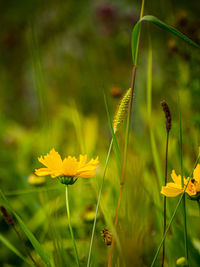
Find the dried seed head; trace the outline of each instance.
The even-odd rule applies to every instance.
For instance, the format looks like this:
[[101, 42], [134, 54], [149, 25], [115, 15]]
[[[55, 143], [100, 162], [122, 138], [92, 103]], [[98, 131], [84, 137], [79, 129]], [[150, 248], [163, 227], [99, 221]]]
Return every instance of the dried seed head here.
[[0, 205], [0, 209], [4, 218], [4, 219], [8, 225], [14, 226], [14, 221], [12, 217], [8, 212], [5, 207], [1, 206]]
[[113, 122], [113, 129], [115, 133], [118, 131], [120, 125], [123, 121], [127, 112], [130, 98], [131, 94], [131, 88], [129, 88], [121, 100], [117, 109], [115, 115]]
[[162, 102], [161, 100], [161, 105], [162, 105], [166, 120], [166, 128], [167, 132], [169, 132], [171, 128], [171, 115], [169, 107], [165, 100], [163, 100]]
[[101, 232], [102, 238], [103, 236], [104, 243], [108, 246], [110, 246], [112, 242], [112, 235], [110, 231], [108, 229], [104, 228]]

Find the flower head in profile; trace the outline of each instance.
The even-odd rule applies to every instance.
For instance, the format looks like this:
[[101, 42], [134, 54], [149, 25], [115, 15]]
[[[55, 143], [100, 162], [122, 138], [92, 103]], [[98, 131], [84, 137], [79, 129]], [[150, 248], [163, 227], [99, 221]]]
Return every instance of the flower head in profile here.
[[87, 155], [80, 155], [79, 161], [74, 157], [69, 156], [63, 160], [62, 161], [61, 157], [58, 152], [55, 151], [55, 149], [52, 149], [46, 156], [42, 157], [42, 156], [38, 158], [38, 161], [42, 163], [45, 167], [45, 168], [36, 169], [34, 173], [38, 176], [44, 176], [49, 175], [53, 178], [59, 177], [60, 178], [62, 183], [69, 183], [69, 179], [71, 179], [71, 183], [75, 182], [74, 181], [74, 178], [82, 177], [83, 178], [90, 178], [94, 176], [96, 174], [95, 171], [99, 162], [98, 157], [95, 159], [91, 159], [88, 163], [87, 160]]
[[[186, 180], [184, 176], [184, 188], [182, 187], [181, 176], [182, 175], [176, 175], [175, 171], [173, 170], [171, 175], [173, 182], [167, 183], [167, 185], [162, 187], [161, 193], [166, 196], [169, 197], [175, 197], [180, 194], [185, 190], [186, 193], [192, 198], [198, 196], [200, 193], [200, 164], [197, 164], [196, 168], [194, 170], [193, 174], [193, 178], [190, 179], [189, 176]], [[190, 180], [188, 184], [188, 182], [189, 178]]]

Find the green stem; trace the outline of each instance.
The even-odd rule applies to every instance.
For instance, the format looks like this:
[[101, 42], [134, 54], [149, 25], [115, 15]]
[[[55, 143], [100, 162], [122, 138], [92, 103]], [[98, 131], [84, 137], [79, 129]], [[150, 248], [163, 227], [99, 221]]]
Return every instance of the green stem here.
[[78, 267], [80, 267], [79, 259], [78, 257], [78, 253], [75, 241], [72, 227], [71, 223], [71, 219], [69, 206], [68, 191], [68, 187], [66, 184], [66, 205], [68, 220], [69, 227], [71, 236], [73, 243], [74, 250], [75, 252], [75, 256]]
[[187, 227], [186, 212], [186, 200], [185, 195], [184, 193], [183, 200], [183, 209], [184, 225], [184, 232], [185, 248], [185, 253], [187, 261], [187, 266], [189, 267], [188, 251], [188, 242], [187, 231]]
[[[188, 253], [188, 244], [187, 233], [187, 229], [186, 212], [186, 204], [185, 193], [183, 196], [183, 211], [184, 227], [184, 236], [185, 250], [185, 254], [187, 261], [188, 266], [189, 266]], [[182, 138], [182, 126], [181, 115], [181, 111], [180, 109], [179, 116], [179, 120], [180, 136], [180, 158], [181, 172], [181, 176], [182, 188], [184, 188], [184, 184], [183, 169], [183, 158], [182, 143], [183, 145]]]
[[[166, 151], [165, 164], [165, 187], [167, 183], [167, 171], [168, 155], [168, 147], [169, 135], [169, 131], [167, 131], [166, 147]], [[164, 219], [163, 234], [165, 233], [166, 229], [166, 217], [167, 209], [166, 196], [164, 196]], [[164, 266], [165, 258], [165, 240], [163, 243], [163, 247], [162, 262], [162, 267]]]
[[92, 234], [90, 244], [88, 259], [87, 263], [87, 267], [91, 266], [90, 265], [91, 256], [92, 248], [93, 245], [94, 235], [96, 224], [98, 212], [100, 202], [102, 191], [103, 186], [106, 173], [107, 168], [110, 155], [113, 143], [113, 138], [110, 143], [109, 149], [108, 151], [105, 165], [104, 170], [102, 181], [99, 192], [97, 204], [96, 208], [96, 212], [93, 225]]

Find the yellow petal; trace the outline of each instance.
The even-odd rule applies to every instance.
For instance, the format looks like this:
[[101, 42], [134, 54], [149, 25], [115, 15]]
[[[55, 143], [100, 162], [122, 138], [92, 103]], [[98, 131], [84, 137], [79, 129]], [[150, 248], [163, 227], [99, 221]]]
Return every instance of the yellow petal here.
[[96, 165], [100, 163], [100, 160], [99, 162], [98, 157], [95, 158], [97, 159], [91, 159], [88, 163], [88, 165]]
[[86, 163], [87, 159], [87, 155], [80, 155], [80, 157], [79, 155], [80, 159], [79, 163], [82, 165]]
[[167, 185], [162, 187], [161, 193], [166, 196], [169, 197], [175, 197], [183, 192], [183, 188], [181, 187], [182, 186], [174, 183], [167, 183]]
[[47, 168], [39, 168], [41, 169], [37, 169], [36, 168], [35, 173], [37, 176], [42, 176], [51, 175], [52, 179], [53, 178], [63, 175], [63, 174], [62, 170], [51, 170]]
[[181, 176], [179, 175], [177, 176], [175, 172], [175, 170], [173, 170], [171, 174], [172, 180], [173, 180], [175, 184], [177, 184], [181, 185]]
[[44, 155], [44, 159], [42, 156], [38, 158], [39, 162], [40, 162], [48, 168], [51, 169], [61, 169], [62, 167], [62, 160], [58, 152], [56, 152], [54, 148], [45, 156]]
[[84, 171], [86, 172], [82, 172], [77, 175], [77, 177], [86, 178], [90, 178], [96, 175], [97, 174], [93, 171]]
[[85, 166], [87, 159], [87, 155], [81, 155], [79, 156], [80, 160], [79, 163], [78, 168], [80, 168], [84, 166]]
[[77, 170], [78, 173], [87, 171], [91, 171], [95, 170], [98, 166], [94, 165], [86, 165], [82, 167]]
[[88, 163], [83, 165], [79, 167], [77, 171], [78, 175], [80, 175], [80, 173], [84, 172], [93, 171], [98, 167], [97, 164], [99, 163], [98, 158], [98, 157], [94, 160], [95, 159], [91, 159]]
[[35, 172], [36, 175], [39, 176], [44, 176], [52, 174], [51, 173], [51, 171], [47, 168], [39, 168], [41, 169], [36, 169]]
[[195, 168], [193, 173], [193, 177], [199, 184], [200, 182], [200, 164], [197, 164], [196, 168]]

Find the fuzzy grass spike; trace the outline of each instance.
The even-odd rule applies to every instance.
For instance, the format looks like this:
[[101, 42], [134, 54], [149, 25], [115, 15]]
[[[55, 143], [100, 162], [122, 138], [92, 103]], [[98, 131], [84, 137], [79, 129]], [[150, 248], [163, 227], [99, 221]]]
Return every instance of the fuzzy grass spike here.
[[115, 116], [113, 122], [113, 128], [115, 134], [119, 129], [119, 128], [125, 117], [127, 112], [130, 98], [131, 94], [131, 89], [130, 87], [124, 95], [120, 102], [115, 114]]

